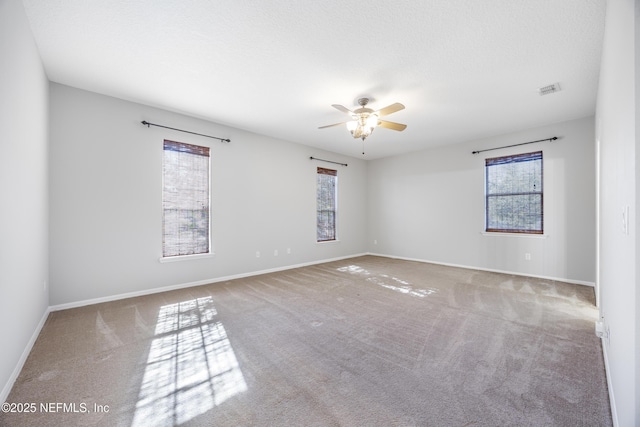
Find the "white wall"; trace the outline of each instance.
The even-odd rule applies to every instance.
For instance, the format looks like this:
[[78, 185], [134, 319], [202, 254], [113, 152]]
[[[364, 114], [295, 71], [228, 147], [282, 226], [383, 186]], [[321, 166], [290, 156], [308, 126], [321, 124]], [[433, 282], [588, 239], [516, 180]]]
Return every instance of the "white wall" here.
[[28, 347], [48, 306], [48, 292], [43, 285], [48, 277], [48, 187], [47, 183], [48, 129], [48, 82], [20, 0], [0, 0], [0, 234], [0, 334], [3, 342], [0, 354], [0, 402], [4, 401], [15, 378], [16, 370], [24, 360], [23, 350]]
[[[363, 253], [366, 249], [366, 161], [325, 152], [166, 111], [51, 83], [51, 182], [50, 226], [51, 252], [51, 306], [236, 275]], [[162, 143], [165, 139], [210, 146], [212, 159], [212, 242], [216, 257], [173, 263], [158, 263], [161, 252]], [[338, 242], [318, 244], [315, 239], [316, 166], [335, 167], [338, 171]], [[155, 127], [147, 128], [141, 124], [142, 119], [163, 125], [231, 139], [231, 143], [225, 144], [212, 139]], [[345, 167], [309, 160], [310, 155], [349, 164]]]
[[[637, 159], [638, 130], [636, 126], [638, 104], [637, 75], [638, 46], [633, 44], [638, 42], [638, 4], [632, 0], [608, 0], [596, 119], [596, 137], [600, 144], [600, 205], [599, 209], [600, 247], [599, 266], [600, 308], [606, 327], [610, 328], [610, 338], [603, 340], [612, 387], [612, 396], [620, 426], [636, 426], [640, 421], [639, 381], [638, 362], [640, 341], [638, 337], [639, 329], [637, 255], [639, 217], [636, 213], [636, 203], [640, 186], [638, 186]], [[629, 206], [630, 222], [629, 232], [625, 233], [622, 226], [622, 212]]]
[[[415, 153], [373, 161], [369, 164], [369, 250], [374, 253], [480, 268], [555, 278], [590, 284], [595, 283], [595, 173], [594, 120], [590, 117], [481, 140], [436, 148]], [[543, 150], [544, 196], [544, 223], [545, 237], [484, 235], [484, 164], [485, 158]], [[561, 138], [554, 142], [545, 142], [475, 154], [472, 151], [549, 138], [555, 136]], [[530, 261], [524, 260], [527, 253], [532, 257]]]

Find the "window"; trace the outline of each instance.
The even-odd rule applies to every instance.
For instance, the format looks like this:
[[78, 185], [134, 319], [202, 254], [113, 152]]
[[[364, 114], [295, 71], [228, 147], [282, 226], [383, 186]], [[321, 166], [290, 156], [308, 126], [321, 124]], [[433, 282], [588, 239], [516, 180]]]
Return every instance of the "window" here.
[[163, 257], [168, 257], [209, 253], [210, 248], [209, 229], [210, 220], [209, 215], [210, 210], [209, 197], [209, 148], [184, 143], [165, 140], [163, 156]]
[[542, 151], [530, 153], [486, 159], [485, 173], [486, 225], [486, 232], [501, 232], [539, 234], [543, 234], [543, 170]]
[[317, 170], [317, 241], [319, 242], [336, 240], [336, 204], [337, 182], [337, 171], [318, 167]]

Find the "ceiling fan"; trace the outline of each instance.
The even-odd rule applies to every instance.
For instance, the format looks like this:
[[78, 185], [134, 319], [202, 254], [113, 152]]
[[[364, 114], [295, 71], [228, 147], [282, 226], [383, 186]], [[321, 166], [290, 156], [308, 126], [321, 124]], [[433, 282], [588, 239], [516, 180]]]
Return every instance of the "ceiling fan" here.
[[366, 106], [371, 99], [364, 97], [358, 100], [358, 103], [361, 107], [352, 111], [342, 105], [334, 104], [332, 106], [340, 111], [350, 115], [353, 120], [319, 127], [321, 129], [346, 124], [347, 128], [355, 139], [359, 138], [364, 141], [373, 131], [377, 126], [398, 131], [403, 131], [407, 125], [398, 123], [382, 120], [380, 118], [401, 110], [405, 108], [403, 104], [399, 103], [395, 103], [376, 111]]

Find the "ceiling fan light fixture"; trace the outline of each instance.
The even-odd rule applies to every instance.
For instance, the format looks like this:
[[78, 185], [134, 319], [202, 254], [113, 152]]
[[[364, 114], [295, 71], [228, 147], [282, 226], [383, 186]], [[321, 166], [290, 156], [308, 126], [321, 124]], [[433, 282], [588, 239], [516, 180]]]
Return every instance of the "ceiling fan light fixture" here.
[[368, 118], [366, 120], [366, 126], [372, 129], [373, 130], [378, 124], [378, 115], [376, 114], [370, 114]]
[[355, 120], [346, 123], [347, 127], [351, 134], [354, 138], [363, 140], [370, 136], [373, 131], [378, 123], [378, 116], [375, 114], [364, 113], [360, 113], [353, 117]]
[[370, 98], [361, 98], [357, 101], [361, 107], [353, 111], [341, 105], [336, 104], [332, 104], [332, 106], [342, 112], [350, 115], [351, 119], [350, 121], [319, 127], [322, 129], [345, 124], [353, 138], [365, 140], [374, 131], [377, 126], [379, 126], [398, 131], [404, 130], [407, 125], [381, 120], [380, 118], [405, 108], [401, 103], [395, 103], [376, 111], [366, 107]]

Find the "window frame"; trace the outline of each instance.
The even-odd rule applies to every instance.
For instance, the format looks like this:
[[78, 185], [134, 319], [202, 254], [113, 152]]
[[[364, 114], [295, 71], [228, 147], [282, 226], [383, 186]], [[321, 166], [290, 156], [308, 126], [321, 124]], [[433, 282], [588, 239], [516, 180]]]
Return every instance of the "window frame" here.
[[[538, 151], [490, 158], [485, 158], [485, 233], [515, 234], [522, 235], [540, 235], [544, 234], [544, 169], [543, 150]], [[490, 213], [490, 198], [513, 197], [515, 196], [540, 196], [539, 211], [535, 215], [539, 220], [539, 228], [526, 228], [524, 224], [520, 223], [514, 228], [489, 227], [491, 223], [497, 221], [491, 221], [492, 216]], [[539, 161], [539, 175], [540, 187], [539, 191], [534, 185], [535, 190], [525, 191], [518, 191], [495, 193], [490, 193], [489, 189], [490, 183], [490, 167], [508, 164], [530, 162], [532, 161]]]
[[[337, 170], [320, 167], [317, 167], [316, 172], [316, 242], [321, 243], [334, 242], [338, 241], [338, 177]], [[320, 209], [320, 192], [322, 189], [320, 183], [320, 178], [322, 175], [334, 177], [333, 206], [333, 210], [324, 209]], [[333, 212], [332, 237], [324, 238], [319, 232], [322, 225], [320, 222], [321, 212]]]
[[[214, 255], [212, 249], [211, 230], [212, 232], [211, 215], [211, 149], [207, 146], [165, 139], [163, 142], [162, 167], [162, 242], [160, 262], [168, 262], [209, 257]], [[205, 191], [207, 207], [202, 211], [206, 212], [206, 246], [206, 251], [196, 252], [180, 249], [176, 253], [168, 251], [166, 239], [167, 235], [167, 225], [168, 223], [166, 215], [167, 208], [165, 207], [166, 197], [167, 166], [166, 151], [174, 151], [180, 153], [196, 155], [206, 157], [206, 191]], [[195, 239], [191, 241], [192, 246], [197, 248], [198, 244], [194, 243]], [[173, 148], [166, 148], [171, 145]]]

